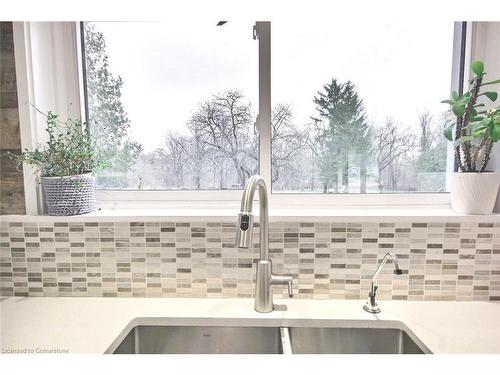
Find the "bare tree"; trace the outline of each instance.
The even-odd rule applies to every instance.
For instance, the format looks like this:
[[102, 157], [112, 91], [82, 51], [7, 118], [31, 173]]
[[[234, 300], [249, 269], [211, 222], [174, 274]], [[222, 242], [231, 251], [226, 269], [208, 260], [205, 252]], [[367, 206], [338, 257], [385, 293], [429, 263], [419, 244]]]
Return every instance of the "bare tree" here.
[[188, 163], [192, 153], [190, 145], [190, 140], [188, 137], [179, 135], [171, 132], [167, 135], [165, 144], [169, 159], [170, 159], [169, 167], [175, 181], [175, 185], [178, 189], [184, 186], [184, 179], [186, 171], [189, 167]]
[[272, 171], [272, 182], [276, 183], [281, 177], [282, 181], [286, 176], [295, 175], [299, 166], [294, 161], [294, 157], [305, 147], [304, 136], [292, 123], [293, 115], [289, 105], [278, 104], [273, 109], [271, 123], [271, 133], [272, 153], [271, 157]]
[[432, 141], [432, 131], [431, 127], [432, 123], [432, 116], [429, 111], [424, 111], [419, 116], [419, 124], [421, 132], [420, 143], [420, 152], [422, 153], [426, 152], [430, 149]]
[[[142, 173], [140, 183], [146, 186], [154, 185], [184, 187], [188, 185], [198, 189], [209, 185], [223, 190], [230, 184], [240, 187], [244, 185], [248, 177], [257, 172], [258, 162], [258, 147], [257, 138], [252, 125], [253, 114], [249, 103], [239, 91], [227, 91], [201, 103], [187, 124], [189, 132], [186, 136], [169, 132], [163, 147], [148, 155], [142, 163], [149, 170], [154, 170], [154, 176]], [[271, 122], [272, 152], [271, 156], [272, 170], [272, 183], [279, 184], [285, 188], [300, 189], [307, 183], [308, 177], [303, 172], [312, 162], [306, 133], [299, 130], [293, 123], [292, 109], [287, 105], [279, 104], [273, 108]]]
[[251, 146], [255, 141], [255, 137], [251, 137], [251, 106], [244, 98], [243, 94], [238, 91], [227, 91], [223, 93], [215, 96], [210, 100], [201, 103], [197, 111], [192, 117], [188, 125], [191, 133], [200, 135], [200, 139], [205, 145], [209, 146], [215, 150], [219, 156], [226, 158], [231, 161], [233, 167], [237, 175], [239, 185], [243, 186], [250, 175], [255, 172], [255, 167], [252, 167], [251, 160], [256, 160], [256, 156], [253, 152], [256, 148]]
[[[170, 133], [167, 137], [166, 147], [171, 155], [177, 155], [175, 159], [182, 162], [185, 167], [189, 167], [190, 174], [193, 180], [193, 184], [196, 189], [200, 189], [203, 172], [208, 160], [212, 153], [210, 149], [202, 139], [202, 133], [196, 128], [191, 128], [191, 134], [188, 136], [182, 136]], [[176, 171], [181, 173], [181, 170]]]
[[443, 129], [447, 127], [454, 121], [449, 112], [445, 112], [438, 116], [432, 116], [424, 114], [419, 117], [420, 133], [420, 151], [415, 158], [413, 168], [417, 177], [418, 190], [431, 191], [445, 191], [445, 177], [446, 165], [447, 142], [443, 134]]
[[394, 175], [397, 173], [398, 167], [397, 163], [401, 157], [412, 151], [415, 147], [415, 136], [408, 130], [399, 131], [398, 128], [391, 119], [387, 119], [384, 126], [375, 130], [376, 137], [375, 138], [374, 153], [376, 158], [378, 175], [378, 184], [379, 191], [383, 191], [384, 187], [383, 172], [390, 166], [392, 170], [390, 177], [391, 184], [394, 189], [394, 185], [393, 181], [397, 181], [397, 176]]

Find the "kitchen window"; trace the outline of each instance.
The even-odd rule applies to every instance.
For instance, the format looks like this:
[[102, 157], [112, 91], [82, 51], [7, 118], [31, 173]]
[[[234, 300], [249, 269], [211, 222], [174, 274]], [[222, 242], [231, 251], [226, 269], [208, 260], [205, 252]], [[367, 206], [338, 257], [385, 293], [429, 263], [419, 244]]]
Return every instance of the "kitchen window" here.
[[258, 173], [258, 145], [254, 125], [257, 100], [257, 47], [251, 37], [252, 25], [233, 22], [214, 24], [207, 22], [186, 23], [179, 22], [85, 22], [83, 26], [84, 36], [84, 52], [87, 112], [92, 134], [100, 151], [109, 162], [109, 167], [95, 175], [98, 189], [139, 190], [218, 190], [241, 189], [249, 176]]
[[[311, 22], [300, 27], [289, 20], [272, 21], [272, 41], [252, 41], [250, 24], [231, 22], [185, 24], [181, 23], [87, 22], [82, 24], [87, 115], [92, 125], [92, 131], [102, 151], [109, 155], [110, 167], [96, 175], [98, 188], [108, 193], [100, 196], [119, 200], [118, 194], [131, 199], [147, 192], [215, 191], [221, 199], [234, 196], [228, 191], [241, 189], [249, 176], [258, 172], [266, 177], [274, 193], [315, 193], [333, 195], [343, 193], [385, 193], [446, 192], [446, 172], [454, 169], [447, 162], [448, 149], [440, 130], [450, 121], [446, 106], [439, 102], [449, 95], [452, 69], [463, 60], [462, 35], [456, 31], [461, 24], [429, 22], [424, 29], [414, 22], [375, 22], [353, 30], [347, 20], [326, 24]], [[270, 103], [270, 124], [262, 119], [263, 97]], [[271, 72], [272, 100], [266, 82]], [[265, 54], [266, 48], [272, 53], [272, 60]], [[347, 39], [345, 29], [351, 30]]]
[[310, 22], [297, 28], [296, 23], [285, 18], [273, 22], [272, 47], [272, 80], [274, 110], [272, 123], [273, 159], [272, 170], [273, 192], [308, 193], [389, 193], [446, 192], [447, 143], [441, 132], [452, 120], [448, 107], [439, 102], [449, 96], [452, 61], [454, 26], [452, 22], [426, 21], [425, 27], [417, 20], [381, 21], [377, 19], [354, 26], [351, 19], [339, 17], [332, 23]]

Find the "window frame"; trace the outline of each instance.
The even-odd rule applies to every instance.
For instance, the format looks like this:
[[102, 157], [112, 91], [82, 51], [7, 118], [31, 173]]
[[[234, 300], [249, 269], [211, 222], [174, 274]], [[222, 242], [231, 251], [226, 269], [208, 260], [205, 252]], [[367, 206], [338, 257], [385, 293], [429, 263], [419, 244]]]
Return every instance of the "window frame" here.
[[[292, 201], [294, 205], [316, 207], [323, 206], [409, 206], [414, 205], [435, 207], [450, 205], [449, 193], [428, 193], [424, 192], [408, 193], [329, 194], [315, 193], [290, 193], [272, 192], [271, 180], [271, 22], [256, 22], [254, 29], [254, 37], [259, 44], [258, 64], [259, 68], [259, 105], [256, 123], [259, 139], [259, 172], [269, 186], [271, 202], [279, 207], [288, 207]], [[126, 207], [150, 205], [157, 207], [162, 205], [189, 204], [200, 206], [211, 206], [219, 202], [236, 202], [240, 200], [242, 190], [118, 190], [96, 189], [96, 198], [99, 207]], [[88, 112], [86, 98], [85, 67], [83, 22], [55, 22], [52, 24], [63, 24], [66, 29], [70, 31], [71, 36], [45, 47], [47, 56], [55, 50], [64, 51], [63, 60], [65, 66], [69, 66], [63, 79], [71, 83], [70, 88], [62, 95], [51, 86], [45, 90], [57, 99], [55, 105], [49, 107], [66, 114], [62, 106], [63, 100], [78, 103], [72, 114], [86, 120]], [[38, 62], [32, 56], [33, 45], [30, 35], [37, 31], [30, 30], [32, 22], [14, 22], [14, 35], [16, 42], [16, 60], [21, 68], [18, 73], [19, 95], [24, 94], [34, 104], [38, 103], [37, 99], [44, 90], [33, 90], [34, 80], [33, 66]], [[459, 91], [466, 77], [463, 72], [467, 70], [473, 36], [472, 22], [455, 22], [451, 74], [451, 89]], [[44, 126], [31, 108], [20, 108], [20, 118], [23, 147], [31, 148], [40, 141]], [[35, 179], [25, 170], [25, 187], [27, 207], [27, 214], [42, 213], [40, 189]], [[447, 155], [447, 172], [455, 172], [453, 148], [449, 143]], [[51, 28], [48, 32], [61, 32]]]

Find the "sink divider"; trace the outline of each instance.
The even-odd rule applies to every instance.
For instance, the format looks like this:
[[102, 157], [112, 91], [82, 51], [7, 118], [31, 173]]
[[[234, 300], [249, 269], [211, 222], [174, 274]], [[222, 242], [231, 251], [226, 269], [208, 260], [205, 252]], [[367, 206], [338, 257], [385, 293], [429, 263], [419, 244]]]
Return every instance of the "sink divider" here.
[[290, 338], [289, 329], [288, 327], [280, 327], [280, 332], [283, 354], [293, 354], [291, 344]]

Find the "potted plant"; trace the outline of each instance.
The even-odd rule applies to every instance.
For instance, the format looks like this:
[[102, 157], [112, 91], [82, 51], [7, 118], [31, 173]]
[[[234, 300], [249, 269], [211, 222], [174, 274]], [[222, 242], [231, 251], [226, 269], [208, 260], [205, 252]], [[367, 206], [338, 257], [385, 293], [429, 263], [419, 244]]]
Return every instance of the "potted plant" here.
[[19, 165], [25, 164], [33, 166], [37, 172], [41, 172], [41, 182], [47, 214], [55, 216], [65, 216], [83, 214], [95, 210], [95, 195], [94, 180], [92, 172], [106, 164], [98, 160], [90, 136], [87, 124], [77, 120], [69, 119], [65, 122], [60, 121], [57, 114], [50, 111], [46, 115], [46, 128], [49, 138], [46, 145], [36, 147], [33, 151], [25, 150], [19, 155], [9, 153], [9, 157], [15, 159]]
[[454, 211], [467, 214], [492, 214], [500, 184], [500, 173], [487, 170], [494, 142], [500, 141], [500, 107], [495, 107], [488, 110], [484, 110], [485, 104], [477, 101], [483, 97], [493, 102], [497, 101], [498, 93], [494, 91], [483, 91], [486, 86], [499, 84], [500, 80], [482, 82], [485, 75], [484, 64], [480, 61], [476, 61], [471, 64], [471, 69], [474, 74], [473, 78], [469, 80], [469, 88], [462, 96], [453, 91], [451, 99], [442, 102], [451, 105], [451, 109], [456, 118], [456, 122], [444, 129], [444, 136], [453, 143], [455, 154], [455, 160], [458, 167], [458, 172], [451, 175], [451, 203]]

